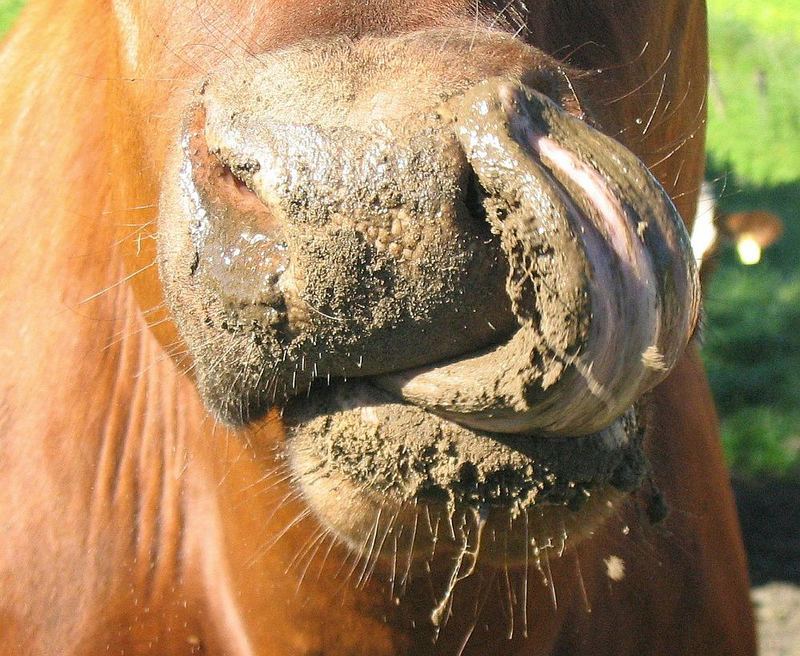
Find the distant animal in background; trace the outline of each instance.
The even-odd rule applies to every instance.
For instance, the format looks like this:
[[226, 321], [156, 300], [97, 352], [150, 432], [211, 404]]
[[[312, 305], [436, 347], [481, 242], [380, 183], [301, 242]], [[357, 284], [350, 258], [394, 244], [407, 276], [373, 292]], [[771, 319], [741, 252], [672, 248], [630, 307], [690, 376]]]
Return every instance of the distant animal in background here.
[[747, 266], [759, 263], [763, 251], [781, 238], [784, 228], [782, 220], [776, 214], [762, 210], [753, 210], [729, 213], [722, 211], [717, 204], [718, 197], [712, 184], [704, 181], [702, 188], [691, 236], [691, 242], [699, 268], [701, 284], [704, 295], [708, 292], [711, 279], [718, 266], [721, 254], [727, 245], [732, 245], [736, 248], [740, 261]]

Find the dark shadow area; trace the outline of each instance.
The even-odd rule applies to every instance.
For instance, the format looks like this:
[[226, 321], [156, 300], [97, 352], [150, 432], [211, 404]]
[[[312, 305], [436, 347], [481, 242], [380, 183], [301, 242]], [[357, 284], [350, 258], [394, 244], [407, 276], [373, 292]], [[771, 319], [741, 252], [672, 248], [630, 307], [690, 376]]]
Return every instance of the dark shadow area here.
[[733, 479], [733, 486], [749, 562], [752, 585], [760, 585], [774, 581], [800, 584], [800, 481], [762, 477], [756, 480]]

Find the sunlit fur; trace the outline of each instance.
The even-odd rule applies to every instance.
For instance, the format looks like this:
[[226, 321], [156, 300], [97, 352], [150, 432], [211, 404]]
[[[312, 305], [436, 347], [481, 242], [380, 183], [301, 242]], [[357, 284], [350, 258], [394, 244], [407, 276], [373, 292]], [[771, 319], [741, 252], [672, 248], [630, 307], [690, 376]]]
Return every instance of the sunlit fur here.
[[[283, 459], [278, 416], [236, 433], [216, 424], [197, 399], [184, 349], [164, 310], [154, 263], [159, 174], [179, 109], [206, 71], [228, 57], [256, 67], [251, 53], [332, 32], [398, 31], [439, 23], [477, 23], [511, 31], [587, 73], [579, 84], [602, 128], [631, 147], [655, 172], [687, 218], [692, 216], [702, 168], [706, 59], [704, 6], [695, 0], [475, 2], [471, 0], [359, 2], [347, 0], [144, 0], [122, 3], [94, 0], [32, 0], [0, 54], [0, 308], [0, 590], [0, 654], [395, 654], [753, 654], [754, 642], [742, 548], [718, 442], [715, 414], [698, 356], [691, 351], [653, 396], [647, 447], [655, 481], [672, 511], [662, 524], [647, 519], [648, 496], [613, 503], [609, 520], [578, 548], [548, 546], [503, 569], [471, 567], [472, 529], [465, 534], [461, 560], [437, 559], [429, 576], [407, 579], [398, 573], [403, 552], [376, 529], [357, 551], [346, 548], [312, 516]], [[138, 29], [137, 57], [117, 24], [112, 4], [129, 6]], [[395, 567], [378, 572], [378, 556]]]

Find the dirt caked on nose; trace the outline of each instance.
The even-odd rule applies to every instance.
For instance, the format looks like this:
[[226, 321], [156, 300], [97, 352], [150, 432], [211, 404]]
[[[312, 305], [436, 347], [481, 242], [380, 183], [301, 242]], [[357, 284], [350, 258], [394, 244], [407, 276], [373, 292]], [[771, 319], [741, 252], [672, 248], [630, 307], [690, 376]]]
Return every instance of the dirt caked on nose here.
[[[684, 349], [698, 318], [699, 298], [697, 274], [683, 222], [665, 191], [642, 163], [624, 147], [570, 115], [540, 93], [501, 79], [486, 81], [450, 103], [458, 136], [487, 195], [488, 220], [499, 237], [510, 268], [507, 291], [520, 328], [509, 341], [475, 357], [381, 378], [381, 385], [403, 398], [460, 423], [483, 430], [560, 435], [584, 435], [607, 428], [647, 391], [667, 376]], [[486, 403], [486, 389], [494, 390], [494, 401]]]
[[[485, 220], [482, 192], [449, 120], [433, 108], [401, 121], [379, 121], [357, 127], [347, 125], [323, 126], [274, 119], [253, 101], [252, 111], [231, 112], [228, 104], [206, 92], [183, 136], [180, 204], [189, 216], [188, 239], [192, 255], [184, 263], [190, 284], [214, 300], [190, 315], [182, 303], [174, 303], [179, 324], [203, 323], [200, 330], [184, 330], [195, 358], [217, 364], [197, 368], [200, 387], [222, 417], [235, 422], [243, 418], [240, 399], [232, 397], [231, 387], [250, 385], [245, 395], [260, 398], [265, 406], [307, 390], [314, 379], [373, 375], [415, 367], [481, 349], [503, 339], [517, 328], [505, 287], [509, 269], [498, 240]], [[212, 331], [223, 331], [235, 345], [227, 347], [236, 364], [201, 344]], [[262, 411], [251, 400], [246, 415]]]
[[[290, 461], [308, 501], [320, 517], [355, 549], [371, 535], [389, 534], [395, 521], [417, 536], [417, 508], [451, 520], [472, 514], [503, 538], [498, 558], [528, 558], [530, 542], [529, 523], [538, 529], [532, 541], [548, 543], [574, 515], [585, 504], [594, 518], [614, 507], [615, 494], [637, 489], [646, 473], [637, 400], [669, 373], [687, 343], [697, 315], [697, 281], [687, 237], [672, 202], [644, 165], [618, 143], [606, 138], [540, 93], [513, 80], [493, 77], [446, 101], [442, 110], [480, 188], [481, 214], [505, 263], [503, 296], [514, 314], [514, 330], [491, 345], [449, 360], [338, 384], [286, 406]], [[443, 548], [435, 532], [420, 539], [423, 547]], [[454, 550], [467, 544], [454, 532]], [[340, 500], [353, 511], [342, 517]], [[580, 515], [584, 530], [593, 524]]]
[[[357, 370], [340, 363], [343, 375], [359, 375], [407, 367], [415, 357], [406, 346], [414, 340], [419, 344], [418, 363], [455, 355], [486, 345], [511, 330], [515, 320], [503, 293], [506, 267], [497, 242], [481, 215], [480, 191], [450, 124], [434, 110], [400, 123], [381, 122], [358, 129], [342, 126], [331, 128], [292, 123], [221, 121], [210, 111], [205, 132], [209, 150], [252, 190], [275, 225], [288, 261], [277, 285], [286, 302], [292, 336], [310, 333], [341, 348], [346, 343], [360, 351]], [[241, 220], [233, 212], [224, 221]]]
[[[415, 95], [413, 79], [401, 88], [386, 70], [382, 43], [363, 70], [352, 64], [354, 44], [336, 42], [289, 58], [278, 55], [255, 73], [239, 73], [206, 83], [186, 124], [181, 153], [181, 194], [163, 201], [179, 205], [189, 220], [186, 244], [163, 243], [162, 269], [175, 314], [195, 359], [203, 395], [223, 418], [236, 422], [308, 390], [316, 378], [379, 376], [377, 384], [408, 401], [466, 425], [495, 431], [585, 434], [605, 428], [672, 367], [696, 315], [692, 273], [680, 220], [663, 190], [636, 158], [549, 99], [511, 77], [420, 82], [429, 95]], [[291, 65], [306, 58], [328, 67], [332, 82], [320, 85], [292, 75]], [[189, 308], [183, 300], [194, 285], [205, 304]], [[225, 353], [209, 345], [224, 331]], [[169, 250], [191, 252], [185, 259], [169, 258]], [[179, 260], [190, 273], [175, 270]]]

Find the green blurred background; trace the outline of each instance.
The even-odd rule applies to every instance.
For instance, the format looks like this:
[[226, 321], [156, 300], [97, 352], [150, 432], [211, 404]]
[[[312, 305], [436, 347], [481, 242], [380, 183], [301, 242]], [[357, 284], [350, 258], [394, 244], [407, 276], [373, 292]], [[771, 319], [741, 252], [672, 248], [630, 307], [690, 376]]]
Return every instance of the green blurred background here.
[[722, 420], [724, 444], [729, 461], [737, 473], [752, 476], [767, 473], [800, 477], [800, 217], [800, 35], [800, 0], [709, 0], [710, 45], [712, 73], [709, 92], [708, 176], [715, 181], [723, 210], [768, 209], [782, 217], [786, 230], [784, 238], [766, 252], [760, 264], [750, 267], [742, 266], [731, 249], [725, 253], [706, 300], [707, 320], [704, 354]]
[[[800, 478], [800, 238], [800, 74], [800, 0], [709, 0], [712, 74], [709, 97], [708, 176], [716, 184], [722, 210], [767, 209], [781, 216], [787, 229], [782, 240], [766, 252], [759, 265], [744, 267], [730, 248], [724, 253], [706, 302], [707, 318], [703, 350], [722, 420], [724, 447], [730, 464], [738, 475], [748, 477], [766, 475]], [[0, 0], [0, 33], [9, 28], [25, 0]]]

